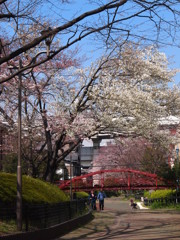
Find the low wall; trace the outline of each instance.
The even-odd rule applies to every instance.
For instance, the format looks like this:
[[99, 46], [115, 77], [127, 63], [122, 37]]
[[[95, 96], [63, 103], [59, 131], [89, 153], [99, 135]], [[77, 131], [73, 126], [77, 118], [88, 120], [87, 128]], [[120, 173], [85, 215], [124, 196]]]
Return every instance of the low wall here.
[[71, 231], [76, 228], [89, 222], [93, 218], [91, 210], [90, 212], [84, 215], [66, 222], [56, 225], [52, 227], [39, 230], [30, 232], [25, 232], [19, 233], [12, 235], [5, 235], [0, 237], [0, 239], [9, 240], [42, 240], [40, 239], [47, 240], [51, 240], [61, 236]]

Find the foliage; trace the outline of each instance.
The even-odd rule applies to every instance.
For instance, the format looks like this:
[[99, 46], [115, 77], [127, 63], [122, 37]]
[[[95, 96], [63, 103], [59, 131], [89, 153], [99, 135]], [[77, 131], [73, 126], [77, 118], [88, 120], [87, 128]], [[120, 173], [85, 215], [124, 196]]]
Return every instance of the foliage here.
[[165, 202], [161, 203], [163, 202], [153, 202], [150, 207], [152, 209], [169, 209], [176, 210], [180, 211], [180, 204], [174, 204], [170, 203], [166, 205], [166, 203]]
[[2, 164], [3, 168], [3, 171], [9, 173], [16, 173], [17, 171], [17, 158], [18, 158], [16, 153], [10, 153], [12, 154], [7, 154], [3, 156]]
[[165, 190], [158, 190], [154, 191], [151, 193], [150, 194], [147, 190], [144, 194], [144, 197], [151, 198], [151, 199], [160, 198], [167, 198], [171, 197], [175, 194], [175, 190], [167, 189]]
[[144, 171], [152, 173], [159, 175], [161, 171], [163, 173], [165, 169], [164, 167], [166, 166], [169, 168], [170, 168], [166, 163], [167, 158], [167, 154], [168, 150], [162, 146], [161, 146], [156, 142], [154, 142], [154, 143], [148, 146], [147, 147], [144, 152], [144, 154], [141, 161], [141, 169]]
[[[18, 157], [16, 152], [11, 152], [13, 153], [5, 154], [4, 155], [2, 161], [2, 171], [8, 173], [16, 173], [17, 171], [17, 167]], [[22, 174], [25, 175], [29, 175], [30, 171], [29, 163], [28, 160], [22, 157], [22, 164], [21, 162], [22, 168]], [[39, 172], [41, 172], [40, 168], [39, 167]], [[24, 147], [23, 145], [22, 149]], [[36, 177], [35, 175], [34, 177]]]
[[[23, 175], [22, 180], [22, 198], [24, 202], [33, 203], [56, 203], [62, 201], [68, 201], [69, 198], [56, 186], [49, 183], [44, 182], [40, 180], [31, 178], [31, 177]], [[4, 202], [13, 202], [16, 200], [17, 188], [16, 186], [17, 182], [17, 178], [15, 174], [1, 173], [0, 174], [0, 200]]]
[[76, 198], [79, 199], [77, 198], [81, 199], [84, 198], [88, 198], [89, 194], [85, 192], [76, 192]]
[[144, 191], [144, 197], [146, 197], [153, 200], [154, 198], [154, 201], [150, 204], [150, 208], [153, 209], [163, 209], [161, 208], [180, 210], [180, 204], [176, 204], [174, 203], [176, 194], [176, 190], [167, 189], [165, 190], [157, 190], [150, 193], [149, 191]]
[[150, 198], [151, 195], [149, 191], [144, 191], [144, 197]]
[[157, 202], [153, 202], [150, 207], [152, 208], [150, 209], [158, 209], [165, 208], [166, 204], [165, 206], [165, 203]]
[[114, 191], [109, 191], [107, 190], [105, 191], [106, 197], [115, 197], [113, 196], [117, 197], [121, 195], [121, 191], [120, 190]]
[[3, 235], [5, 234], [3, 233], [8, 233], [8, 234], [12, 233], [17, 232], [17, 225], [15, 221], [14, 220], [10, 220], [12, 221], [4, 222], [6, 221], [0, 222], [0, 236]]
[[157, 174], [164, 179], [166, 183], [170, 182], [174, 183], [174, 186], [176, 186], [178, 178], [179, 180], [180, 178], [180, 164], [176, 161], [175, 160], [174, 166], [172, 168], [167, 164], [162, 165], [160, 169], [158, 170]]
[[151, 193], [151, 197], [152, 199], [155, 198], [167, 198], [172, 196], [175, 192], [175, 190], [168, 189], [166, 190], [158, 190], [154, 191]]

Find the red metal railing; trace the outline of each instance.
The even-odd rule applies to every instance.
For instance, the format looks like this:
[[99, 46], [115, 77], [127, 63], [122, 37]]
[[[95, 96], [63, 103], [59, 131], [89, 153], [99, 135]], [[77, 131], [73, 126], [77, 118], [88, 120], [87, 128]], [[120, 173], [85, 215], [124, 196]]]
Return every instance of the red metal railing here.
[[72, 185], [72, 190], [75, 191], [89, 191], [92, 189], [97, 190], [101, 189], [108, 190], [115, 190], [122, 189], [120, 190], [141, 189], [162, 189], [170, 187], [172, 187], [171, 183], [167, 184], [162, 178], [158, 178], [157, 174], [153, 174], [136, 170], [128, 169], [113, 169], [109, 170], [101, 170], [94, 172], [89, 173], [81, 176], [75, 177], [70, 180], [61, 181], [57, 182], [57, 184], [61, 190], [69, 190], [70, 186], [71, 183]]

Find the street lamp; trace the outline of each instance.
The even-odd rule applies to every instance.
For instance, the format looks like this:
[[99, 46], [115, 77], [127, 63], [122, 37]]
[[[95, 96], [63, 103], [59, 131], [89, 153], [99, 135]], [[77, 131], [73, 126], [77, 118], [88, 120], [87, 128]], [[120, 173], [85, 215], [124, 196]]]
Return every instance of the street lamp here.
[[[19, 68], [18, 68], [20, 72], [19, 74], [18, 89], [18, 154], [17, 173], [17, 189], [16, 208], [17, 226], [17, 230], [20, 231], [22, 230], [22, 175], [21, 156], [21, 148], [22, 130], [22, 122], [21, 120], [22, 116], [21, 112], [22, 106], [22, 75], [20, 70], [22, 69], [22, 62], [20, 58], [19, 63]], [[18, 69], [15, 67], [9, 67], [9, 69], [14, 69], [12, 68]]]
[[[20, 231], [22, 230], [22, 166], [21, 161], [22, 163], [21, 157], [22, 147], [21, 149], [22, 129], [22, 120], [21, 122], [22, 115], [21, 111], [22, 107], [22, 75], [21, 71], [22, 67], [22, 62], [20, 58], [19, 63], [19, 68], [20, 74], [19, 72], [18, 91], [18, 155], [17, 174], [17, 195], [16, 206], [17, 226], [17, 230]], [[54, 34], [52, 34], [44, 40], [47, 46], [47, 56], [49, 56], [50, 49], [50, 45], [54, 37]], [[45, 30], [40, 33], [43, 35], [47, 33], [53, 29], [49, 28], [48, 30]], [[0, 55], [2, 52], [2, 42], [0, 38]]]
[[176, 152], [177, 156], [176, 167], [176, 179], [177, 177], [176, 182], [176, 203], [178, 203], [177, 197], [179, 190], [179, 148], [177, 145]]
[[72, 151], [70, 154], [70, 199], [72, 202]]
[[[17, 201], [16, 205], [17, 217], [17, 228], [20, 232], [22, 229], [22, 174], [21, 157], [21, 144], [22, 126], [21, 119], [22, 113], [21, 115], [22, 95], [22, 76], [20, 72], [19, 76], [18, 87], [18, 156], [17, 173]], [[22, 63], [20, 59], [19, 62], [19, 71], [22, 67]]]

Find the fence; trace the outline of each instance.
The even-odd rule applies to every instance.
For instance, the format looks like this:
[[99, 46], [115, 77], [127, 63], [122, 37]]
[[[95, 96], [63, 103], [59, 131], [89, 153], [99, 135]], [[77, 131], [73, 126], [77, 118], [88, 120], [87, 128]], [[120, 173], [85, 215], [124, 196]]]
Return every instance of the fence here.
[[[78, 216], [81, 215], [86, 212], [87, 207], [86, 206], [86, 201], [84, 200], [74, 200], [70, 202], [62, 202], [55, 204], [24, 204], [23, 207], [23, 227], [26, 231], [39, 229], [46, 228], [65, 222]], [[16, 208], [15, 204], [12, 204], [0, 203], [0, 219], [8, 221], [9, 220], [16, 219]]]
[[176, 197], [166, 198], [164, 198], [147, 199], [144, 199], [144, 205], [149, 206], [156, 202], [166, 206], [172, 204], [180, 204], [180, 196]]

